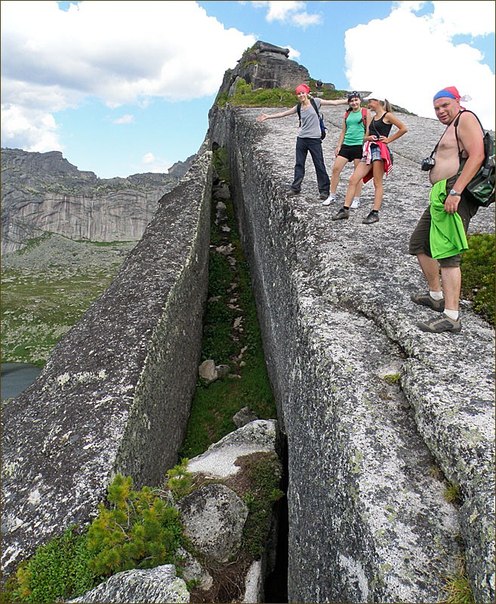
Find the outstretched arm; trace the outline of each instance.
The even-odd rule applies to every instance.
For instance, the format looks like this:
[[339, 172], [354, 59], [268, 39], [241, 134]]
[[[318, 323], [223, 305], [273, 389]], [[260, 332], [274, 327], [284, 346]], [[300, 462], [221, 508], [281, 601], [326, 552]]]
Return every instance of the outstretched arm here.
[[343, 98], [345, 99], [337, 99], [333, 100], [321, 99], [321, 105], [339, 105], [348, 104], [348, 102], [347, 98]]
[[282, 112], [270, 114], [262, 113], [258, 115], [256, 119], [258, 122], [262, 122], [268, 119], [275, 119], [285, 117], [296, 113], [297, 110], [295, 105], [294, 107], [288, 110]]

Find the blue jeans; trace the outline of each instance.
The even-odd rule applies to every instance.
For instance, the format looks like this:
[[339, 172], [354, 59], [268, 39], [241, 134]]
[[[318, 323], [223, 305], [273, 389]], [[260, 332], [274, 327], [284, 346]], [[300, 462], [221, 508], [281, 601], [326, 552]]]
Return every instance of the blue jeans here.
[[324, 162], [321, 140], [316, 138], [305, 138], [297, 137], [296, 150], [296, 161], [294, 171], [294, 180], [291, 186], [292, 189], [299, 192], [305, 173], [305, 165], [308, 152], [310, 152], [315, 168], [317, 178], [319, 193], [329, 195], [330, 187], [330, 180]]

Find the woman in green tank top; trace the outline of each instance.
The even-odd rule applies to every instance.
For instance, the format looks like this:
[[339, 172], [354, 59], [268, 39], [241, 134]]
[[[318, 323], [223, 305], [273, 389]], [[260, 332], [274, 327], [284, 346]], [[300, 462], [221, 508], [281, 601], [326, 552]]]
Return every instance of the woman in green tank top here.
[[[361, 159], [363, 142], [368, 123], [370, 123], [371, 113], [365, 108], [361, 108], [361, 98], [359, 93], [355, 91], [348, 94], [348, 99], [349, 109], [345, 112], [342, 128], [335, 151], [335, 159], [331, 177], [330, 194], [329, 198], [324, 201], [322, 205], [328, 205], [336, 199], [336, 193], [340, 178], [341, 173], [347, 163], [353, 161], [355, 169]], [[361, 188], [363, 183], [360, 183], [355, 190], [355, 196], [351, 208], [359, 208]]]

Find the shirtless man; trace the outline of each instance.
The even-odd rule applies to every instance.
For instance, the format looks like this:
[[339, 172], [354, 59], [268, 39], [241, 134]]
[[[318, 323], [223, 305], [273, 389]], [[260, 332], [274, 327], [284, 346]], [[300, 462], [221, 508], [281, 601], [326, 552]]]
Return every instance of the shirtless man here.
[[[464, 113], [460, 103], [461, 97], [456, 87], [448, 87], [435, 94], [433, 101], [434, 110], [439, 121], [447, 127], [437, 147], [435, 155], [435, 163], [430, 172], [430, 181], [432, 185], [446, 179], [446, 199], [444, 203], [444, 211], [450, 214], [458, 213], [462, 220], [465, 233], [467, 233], [470, 220], [476, 213], [478, 206], [466, 198], [462, 192], [476, 173], [484, 160], [483, 133], [476, 116], [469, 112]], [[434, 333], [451, 332], [457, 333], [462, 329], [459, 314], [459, 302], [461, 286], [460, 254], [437, 260], [432, 257], [429, 240], [431, 218], [429, 206], [421, 217], [410, 239], [409, 254], [416, 255], [428, 285], [429, 292], [413, 294], [411, 298], [414, 303], [426, 306], [443, 314], [431, 320], [417, 325], [422, 331]], [[458, 175], [460, 163], [458, 147], [453, 123], [461, 111], [457, 128], [460, 151], [466, 160], [462, 170]]]

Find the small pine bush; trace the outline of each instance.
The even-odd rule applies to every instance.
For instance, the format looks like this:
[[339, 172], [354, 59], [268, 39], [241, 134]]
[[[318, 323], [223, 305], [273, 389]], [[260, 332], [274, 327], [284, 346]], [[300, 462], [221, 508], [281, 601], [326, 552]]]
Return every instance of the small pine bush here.
[[132, 479], [118, 474], [108, 489], [108, 507], [100, 504], [98, 517], [91, 524], [88, 531], [88, 550], [91, 555], [90, 568], [97, 576], [106, 577], [121, 571], [136, 568], [152, 568], [162, 564], [175, 562], [176, 551], [181, 544], [182, 530], [178, 511], [161, 498], [154, 489], [145, 486], [139, 491], [133, 490]]
[[184, 458], [180, 463], [167, 472], [167, 486], [170, 490], [175, 500], [179, 499], [186, 496], [192, 492], [193, 488], [193, 479], [192, 474], [187, 471], [188, 458]]

